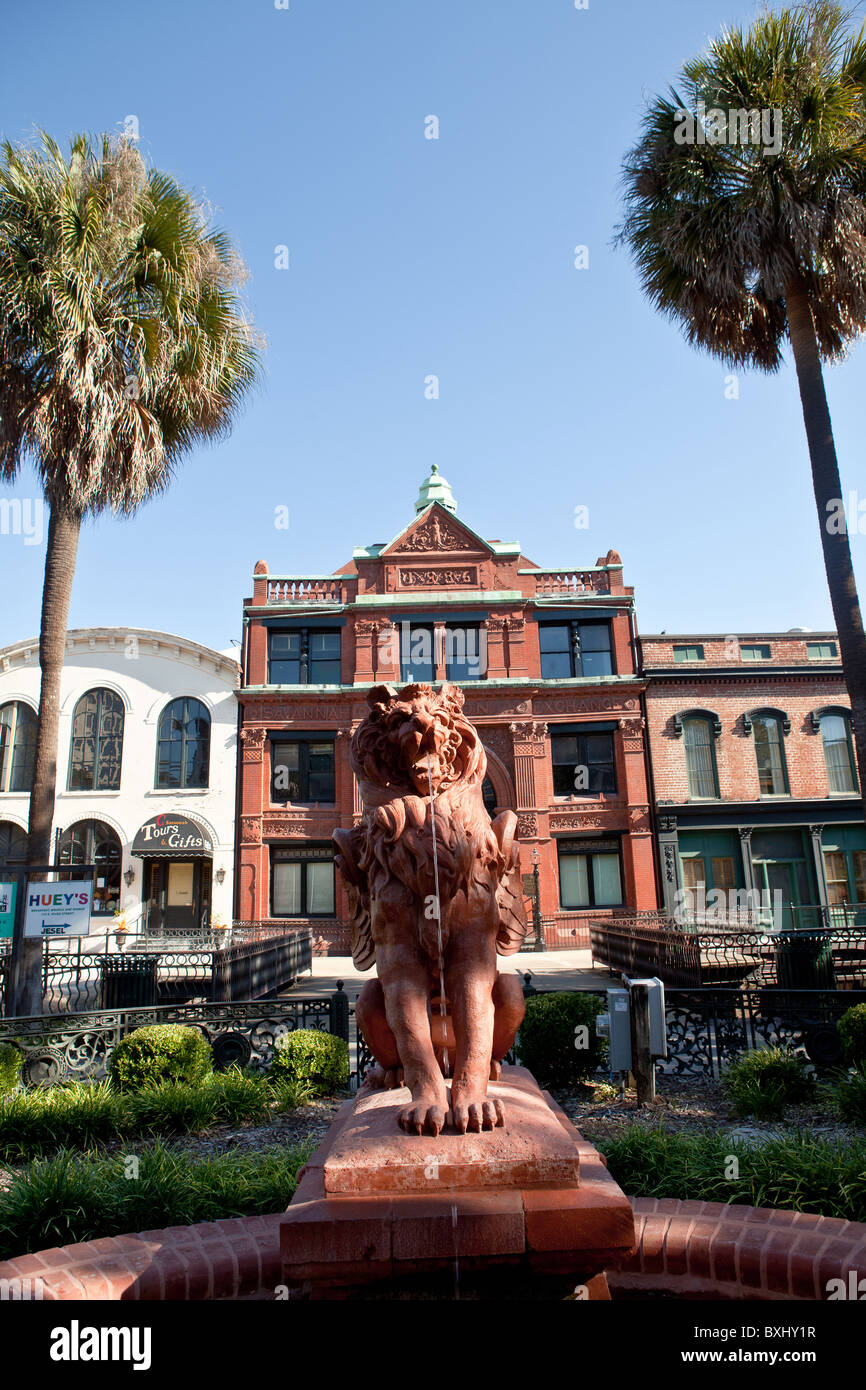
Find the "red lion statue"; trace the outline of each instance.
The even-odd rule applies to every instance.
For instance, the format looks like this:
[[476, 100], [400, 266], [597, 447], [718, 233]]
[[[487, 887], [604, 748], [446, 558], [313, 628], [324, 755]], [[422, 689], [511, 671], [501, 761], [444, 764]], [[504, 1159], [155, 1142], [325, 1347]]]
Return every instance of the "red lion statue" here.
[[499, 1078], [501, 1059], [511, 1046], [523, 1017], [524, 1003], [519, 977], [498, 975], [495, 956], [517, 952], [528, 930], [520, 883], [515, 813], [506, 810], [492, 822], [481, 799], [487, 759], [475, 728], [462, 716], [463, 694], [457, 686], [411, 684], [400, 692], [381, 684], [369, 692], [370, 712], [352, 737], [351, 762], [363, 795], [364, 817], [354, 830], [335, 830], [336, 862], [347, 886], [352, 916], [352, 954], [359, 970], [377, 965], [378, 978], [366, 982], [356, 1003], [356, 1019], [378, 1066], [367, 1074], [366, 1085], [407, 1085], [412, 1099], [397, 1115], [406, 1132], [439, 1134], [449, 1119], [459, 1132], [488, 1130], [505, 1123], [501, 1100], [487, 1095], [488, 1080]]

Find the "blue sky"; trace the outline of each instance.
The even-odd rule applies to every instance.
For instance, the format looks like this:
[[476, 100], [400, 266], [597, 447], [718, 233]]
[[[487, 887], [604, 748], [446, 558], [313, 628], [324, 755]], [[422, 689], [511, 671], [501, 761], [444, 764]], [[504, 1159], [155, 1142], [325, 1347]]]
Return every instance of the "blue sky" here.
[[[350, 559], [353, 546], [389, 539], [410, 518], [420, 482], [435, 461], [453, 486], [461, 518], [486, 537], [516, 540], [538, 564], [590, 564], [612, 546], [621, 552], [643, 631], [740, 631], [832, 626], [795, 373], [741, 375], [738, 400], [725, 399], [725, 366], [692, 350], [643, 298], [627, 254], [613, 248], [621, 157], [636, 137], [644, 97], [664, 88], [724, 24], [750, 20], [756, 8], [733, 0], [591, 0], [585, 11], [564, 0], [293, 0], [282, 10], [270, 0], [152, 0], [136, 6], [93, 0], [7, 7], [0, 64], [0, 135], [18, 141], [41, 125], [62, 139], [74, 130], [120, 129], [134, 115], [145, 156], [209, 198], [251, 268], [246, 298], [267, 341], [265, 378], [228, 441], [189, 456], [170, 491], [129, 521], [100, 518], [83, 532], [69, 626], [129, 625], [177, 632], [222, 649], [240, 634], [241, 603], [259, 557], [276, 573], [326, 573]], [[38, 632], [44, 546], [0, 534], [0, 645]], [[864, 347], [826, 376], [845, 490], [864, 496]], [[866, 586], [866, 536], [851, 535], [860, 587]], [[573, 268], [576, 245], [589, 247], [589, 269]], [[439, 400], [425, 399], [425, 377], [439, 377]], [[577, 506], [589, 507], [589, 530], [573, 526]], [[276, 247], [289, 247], [289, 270], [275, 268]], [[424, 139], [429, 115], [439, 118], [439, 140]], [[289, 528], [274, 526], [287, 505]]]

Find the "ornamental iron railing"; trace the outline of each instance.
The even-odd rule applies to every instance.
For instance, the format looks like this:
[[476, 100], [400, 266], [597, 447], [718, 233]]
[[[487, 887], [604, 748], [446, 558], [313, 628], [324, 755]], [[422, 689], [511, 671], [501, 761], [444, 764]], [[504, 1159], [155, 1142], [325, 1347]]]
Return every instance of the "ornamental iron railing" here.
[[[291, 986], [312, 963], [312, 936], [309, 928], [283, 929], [280, 933], [262, 931], [207, 949], [143, 948], [115, 953], [79, 950], [58, 950], [55, 942], [43, 950], [43, 1008], [46, 1015], [65, 1015], [87, 1010], [262, 998]], [[10, 955], [0, 954], [0, 1016], [4, 1012], [5, 986], [9, 973]]]
[[866, 989], [866, 926], [840, 926], [831, 928], [779, 930], [768, 928], [733, 929], [697, 927], [689, 930], [669, 925], [653, 929], [625, 921], [593, 923], [590, 933], [592, 959], [631, 976], [658, 976], [669, 987], [692, 988], [707, 986], [736, 988], [775, 987], [789, 989]]
[[23, 1078], [26, 1084], [52, 1084], [66, 1081], [104, 1079], [111, 1051], [126, 1034], [147, 1024], [183, 1024], [197, 1027], [210, 1042], [218, 1070], [233, 1065], [262, 1070], [268, 1066], [280, 1036], [300, 1028], [334, 1032], [350, 1043], [348, 1000], [341, 990], [334, 995], [308, 998], [222, 1003], [203, 1003], [83, 1012], [60, 1017], [40, 1016], [0, 1021], [0, 1040], [14, 1043], [24, 1053]]

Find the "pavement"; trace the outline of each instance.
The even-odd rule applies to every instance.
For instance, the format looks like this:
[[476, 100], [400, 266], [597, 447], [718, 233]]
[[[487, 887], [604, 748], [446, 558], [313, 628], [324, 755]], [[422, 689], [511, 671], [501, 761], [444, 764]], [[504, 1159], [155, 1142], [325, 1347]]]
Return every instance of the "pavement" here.
[[[521, 952], [511, 956], [498, 958], [500, 973], [530, 974], [532, 984], [539, 990], [607, 989], [620, 983], [620, 976], [601, 968], [593, 969], [590, 950], [564, 950], [540, 952]], [[363, 984], [375, 975], [375, 967], [363, 973], [358, 971], [350, 956], [313, 956], [311, 973], [303, 976], [283, 997], [292, 998], [307, 998], [325, 995], [335, 991], [340, 980], [351, 1001], [355, 1000]]]

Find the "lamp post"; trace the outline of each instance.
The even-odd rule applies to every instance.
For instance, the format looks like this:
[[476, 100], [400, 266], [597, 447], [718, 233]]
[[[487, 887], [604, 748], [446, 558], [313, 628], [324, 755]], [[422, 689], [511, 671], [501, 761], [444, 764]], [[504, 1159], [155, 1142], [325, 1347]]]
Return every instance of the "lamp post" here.
[[535, 952], [544, 952], [546, 949], [540, 905], [539, 874], [539, 857], [537, 845], [533, 849], [532, 861], [533, 865], [534, 891], [533, 902], [533, 916], [536, 939]]

